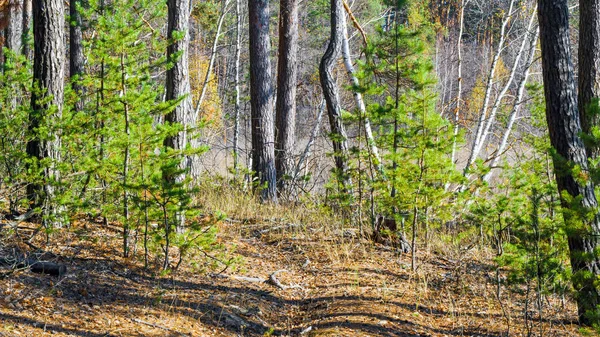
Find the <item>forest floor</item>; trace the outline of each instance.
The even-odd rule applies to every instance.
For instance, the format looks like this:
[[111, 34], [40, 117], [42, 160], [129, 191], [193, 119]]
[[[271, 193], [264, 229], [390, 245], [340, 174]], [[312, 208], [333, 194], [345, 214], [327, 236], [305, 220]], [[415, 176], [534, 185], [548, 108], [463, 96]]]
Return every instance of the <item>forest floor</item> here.
[[[410, 255], [399, 255], [389, 248], [358, 239], [348, 230], [325, 232], [324, 227], [314, 226], [299, 228], [286, 226], [273, 230], [274, 223], [221, 221], [217, 240], [233, 250], [240, 262], [222, 272], [198, 272], [185, 261], [177, 272], [166, 275], [144, 270], [140, 251], [136, 251], [136, 258], [120, 258], [120, 232], [116, 226], [107, 228], [95, 223], [76, 223], [70, 228], [53, 235], [42, 259], [63, 263], [69, 270], [61, 277], [33, 273], [27, 270], [0, 269], [0, 336], [340, 336], [528, 336], [574, 336], [580, 334], [573, 300], [549, 296], [543, 300], [543, 317], [539, 317], [537, 307], [530, 302], [526, 312], [525, 295], [502, 289], [499, 300], [495, 283], [496, 275], [490, 254], [480, 251], [474, 246], [444, 253], [443, 249], [420, 247], [417, 272], [412, 272]], [[14, 237], [0, 234], [0, 254], [5, 257], [19, 250], [32, 250]], [[34, 244], [42, 245], [41, 238]]]

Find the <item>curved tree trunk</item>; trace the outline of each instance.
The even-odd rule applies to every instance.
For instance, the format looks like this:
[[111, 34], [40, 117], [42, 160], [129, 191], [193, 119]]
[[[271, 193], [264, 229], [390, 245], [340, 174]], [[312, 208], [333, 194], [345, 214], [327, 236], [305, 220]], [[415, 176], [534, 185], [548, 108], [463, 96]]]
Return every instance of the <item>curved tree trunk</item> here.
[[43, 206], [46, 214], [56, 213], [57, 208], [51, 206], [55, 193], [55, 186], [52, 182], [59, 179], [59, 174], [55, 164], [60, 160], [60, 140], [57, 134], [51, 135], [51, 140], [46, 140], [47, 136], [40, 135], [38, 127], [52, 125], [52, 120], [60, 118], [63, 106], [64, 88], [65, 51], [64, 38], [64, 6], [62, 0], [42, 0], [33, 2], [34, 59], [33, 79], [34, 83], [39, 89], [32, 93], [31, 101], [32, 111], [29, 117], [29, 130], [30, 138], [27, 144], [27, 154], [39, 160], [48, 158], [52, 161], [44, 170], [45, 186], [34, 184], [27, 186], [27, 193], [34, 206]]
[[84, 64], [85, 62], [83, 50], [82, 23], [81, 17], [78, 8], [81, 4], [81, 0], [70, 0], [69, 11], [70, 19], [69, 32], [70, 36], [69, 43], [69, 75], [72, 82], [72, 88], [77, 93], [78, 98], [75, 104], [75, 111], [82, 111], [84, 103], [83, 94], [83, 87], [81, 84], [81, 77], [84, 72]]
[[[575, 177], [571, 165], [578, 165], [582, 172], [578, 176], [587, 175], [588, 165], [585, 148], [580, 136], [581, 126], [577, 103], [573, 66], [571, 58], [569, 31], [569, 17], [567, 0], [538, 0], [538, 17], [540, 28], [544, 90], [546, 101], [546, 114], [551, 143], [557, 154], [554, 158], [555, 173], [559, 192], [567, 191], [570, 196], [581, 198], [581, 206], [588, 210], [597, 211], [598, 204], [594, 192], [594, 186], [590, 183], [583, 183]], [[600, 262], [595, 252], [600, 246], [600, 220], [597, 215], [591, 220], [583, 219], [581, 224], [570, 201], [561, 198], [565, 212], [564, 217], [566, 222], [574, 286], [577, 291], [577, 301], [580, 321], [587, 324], [591, 323], [585, 313], [595, 310], [600, 302], [600, 295], [595, 281], [600, 274]]]
[[298, 0], [281, 0], [280, 7], [279, 30], [279, 55], [277, 81], [276, 122], [276, 159], [277, 181], [280, 193], [286, 193], [290, 184], [290, 178], [293, 173], [294, 163], [292, 156], [296, 139], [295, 131], [296, 115], [297, 58], [298, 40]]
[[277, 202], [276, 183], [275, 150], [274, 140], [273, 91], [270, 56], [269, 15], [269, 0], [248, 0], [249, 14], [250, 73], [251, 99], [252, 139], [252, 166], [254, 173], [262, 187], [261, 197], [263, 201]]
[[[580, 0], [579, 47], [578, 58], [579, 56], [579, 96], [578, 107], [580, 115], [583, 132], [587, 134], [591, 132], [592, 128], [600, 125], [600, 113], [589, 111], [589, 106], [594, 98], [600, 97], [600, 0]], [[588, 144], [586, 145], [587, 153], [590, 158], [597, 158], [600, 153], [600, 147]]]
[[341, 52], [343, 33], [341, 21], [344, 14], [342, 0], [331, 0], [331, 31], [330, 40], [326, 51], [321, 61], [319, 68], [320, 80], [327, 107], [328, 114], [331, 130], [331, 134], [334, 151], [334, 155], [337, 173], [339, 177], [342, 190], [350, 192], [352, 190], [352, 186], [348, 171], [348, 146], [347, 137], [341, 114], [342, 112], [338, 92], [333, 73], [336, 64]]

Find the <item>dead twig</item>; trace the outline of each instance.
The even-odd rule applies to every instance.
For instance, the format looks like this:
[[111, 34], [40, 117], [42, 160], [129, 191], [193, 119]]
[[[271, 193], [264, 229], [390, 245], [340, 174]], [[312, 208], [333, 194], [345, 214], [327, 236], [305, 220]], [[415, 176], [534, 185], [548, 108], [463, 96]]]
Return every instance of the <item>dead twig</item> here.
[[131, 318], [131, 320], [137, 323], [143, 324], [154, 328], [160, 329], [171, 332], [177, 334], [181, 336], [188, 336], [185, 334], [172, 329], [156, 324], [148, 322], [135, 318]]

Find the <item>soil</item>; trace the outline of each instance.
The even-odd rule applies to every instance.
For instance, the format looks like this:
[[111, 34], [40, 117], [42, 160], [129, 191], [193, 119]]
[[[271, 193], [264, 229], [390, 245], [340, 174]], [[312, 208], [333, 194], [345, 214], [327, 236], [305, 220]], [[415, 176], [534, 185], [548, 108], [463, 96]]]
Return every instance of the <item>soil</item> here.
[[[120, 234], [117, 228], [93, 223], [77, 224], [50, 237], [50, 245], [44, 245], [41, 238], [33, 242], [45, 252], [41, 259], [66, 265], [67, 273], [60, 276], [37, 274], [26, 268], [14, 270], [5, 265], [0, 270], [0, 336], [359, 336], [528, 336], [574, 336], [580, 334], [573, 300], [547, 296], [543, 299], [542, 318], [531, 294], [527, 306], [524, 293], [502, 287], [498, 298], [495, 268], [490, 256], [474, 247], [466, 248], [453, 258], [420, 246], [416, 271], [412, 271], [410, 254], [399, 254], [392, 248], [358, 239], [354, 232], [343, 231], [327, 233], [323, 228], [300, 228], [290, 227], [269, 231], [273, 224], [245, 224], [225, 221], [219, 224], [219, 241], [231, 250], [224, 259], [238, 257], [240, 262], [226, 269], [213, 259], [207, 259], [202, 255], [184, 260], [179, 269], [166, 275], [161, 274], [158, 267], [144, 268], [142, 249], [138, 249], [132, 258], [120, 258]], [[0, 239], [0, 255], [6, 257], [35, 250], [14, 236], [3, 235]]]

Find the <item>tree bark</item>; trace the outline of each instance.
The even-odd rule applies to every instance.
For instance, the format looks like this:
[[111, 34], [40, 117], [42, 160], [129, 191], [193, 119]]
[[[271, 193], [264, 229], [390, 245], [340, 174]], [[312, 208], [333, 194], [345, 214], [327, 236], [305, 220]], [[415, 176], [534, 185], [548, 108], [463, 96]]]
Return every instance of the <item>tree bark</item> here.
[[55, 195], [54, 181], [60, 179], [56, 164], [60, 159], [60, 137], [55, 133], [50, 135], [51, 141], [44, 135], [40, 135], [39, 126], [51, 130], [52, 119], [59, 119], [62, 113], [64, 92], [65, 48], [64, 41], [64, 6], [62, 0], [41, 0], [33, 3], [34, 58], [33, 81], [38, 90], [33, 91], [31, 101], [32, 111], [29, 117], [29, 130], [30, 138], [27, 144], [27, 154], [39, 160], [50, 159], [51, 163], [44, 170], [44, 185], [32, 184], [27, 186], [27, 193], [34, 206], [44, 206], [46, 214], [57, 212], [58, 208], [51, 206], [51, 202]]
[[[182, 151], [188, 146], [188, 129], [193, 128], [194, 122], [190, 116], [192, 113], [192, 105], [190, 95], [189, 69], [188, 65], [189, 29], [189, 21], [191, 10], [191, 4], [190, 0], [167, 0], [168, 12], [168, 38], [171, 42], [167, 48], [167, 59], [172, 63], [172, 67], [166, 72], [166, 94], [165, 99], [168, 101], [181, 100], [177, 106], [165, 116], [165, 122], [171, 124], [182, 124], [183, 130], [174, 135], [170, 136], [165, 139], [165, 146], [177, 151]], [[184, 156], [180, 168], [189, 172], [193, 169], [192, 159], [188, 156]], [[186, 173], [174, 175], [168, 175], [164, 178], [177, 183], [182, 183], [186, 177]], [[181, 212], [177, 216], [177, 229], [180, 233], [183, 230], [185, 219]], [[184, 37], [173, 42], [173, 36], [179, 32], [184, 32]]]
[[[580, 0], [579, 47], [578, 58], [579, 56], [579, 75], [578, 73], [579, 97], [578, 105], [583, 132], [590, 135], [592, 128], [600, 126], [600, 113], [597, 111], [589, 111], [593, 99], [600, 96], [600, 0]], [[600, 154], [600, 147], [592, 144], [586, 144], [587, 155], [591, 158], [597, 158]]]
[[10, 0], [9, 3], [8, 14], [8, 18], [7, 25], [5, 31], [5, 46], [16, 53], [21, 53], [22, 31], [23, 25], [22, 18], [22, 11], [23, 7], [21, 3], [23, 1], [15, 0]]
[[31, 55], [30, 41], [31, 35], [32, 6], [32, 0], [23, 0], [22, 21], [22, 38], [21, 36], [22, 54], [28, 59], [30, 59]]
[[504, 48], [504, 44], [506, 40], [506, 28], [513, 15], [513, 11], [515, 0], [511, 0], [508, 11], [504, 17], [501, 27], [500, 38], [495, 55], [494, 55], [488, 76], [484, 98], [484, 101], [480, 113], [474, 140], [473, 141], [469, 158], [463, 172], [465, 176], [466, 176], [470, 168], [476, 160], [483, 146], [482, 138], [486, 120], [489, 103], [494, 85], [494, 80], [495, 74], [500, 57]]
[[261, 197], [263, 201], [277, 202], [276, 183], [275, 148], [273, 105], [273, 90], [271, 69], [270, 52], [269, 19], [269, 0], [248, 0], [249, 14], [250, 81], [252, 131], [252, 166], [255, 176], [262, 187]]
[[69, 50], [70, 54], [69, 63], [69, 75], [71, 80], [71, 84], [78, 97], [74, 107], [76, 111], [82, 111], [84, 106], [83, 93], [83, 87], [81, 84], [81, 77], [84, 73], [84, 66], [85, 62], [83, 50], [82, 22], [78, 7], [82, 4], [80, 0], [70, 0], [69, 10], [70, 20], [70, 29]]
[[[540, 28], [544, 90], [546, 101], [546, 114], [551, 143], [556, 152], [554, 158], [555, 174], [559, 192], [567, 192], [572, 197], [578, 197], [584, 209], [596, 212], [598, 205], [594, 191], [594, 186], [589, 182], [581, 182], [581, 178], [588, 176], [588, 163], [583, 142], [579, 135], [581, 131], [581, 126], [577, 103], [573, 66], [571, 58], [569, 31], [569, 17], [567, 0], [538, 0], [538, 17]], [[576, 216], [574, 206], [569, 200], [561, 198], [564, 210], [563, 214], [567, 229], [574, 286], [577, 292], [577, 300], [580, 322], [586, 324], [592, 323], [586, 313], [595, 310], [600, 302], [600, 295], [595, 281], [600, 274], [600, 262], [594, 251], [600, 248], [600, 220], [597, 214], [592, 220]], [[581, 171], [576, 180], [571, 165], [577, 165]]]
[[[377, 171], [382, 175], [384, 171], [383, 163], [379, 154], [379, 150], [375, 142], [373, 134], [370, 120], [366, 114], [366, 108], [361, 92], [354, 91], [353, 93], [358, 110], [362, 114], [364, 121], [365, 137], [371, 153], [374, 159], [374, 164], [377, 168]], [[349, 45], [349, 41], [347, 27], [347, 21], [343, 15], [341, 22], [343, 32], [342, 39], [342, 54], [347, 72], [353, 85], [358, 87], [361, 84], [356, 76]]]
[[298, 0], [281, 0], [280, 5], [279, 30], [279, 54], [277, 80], [276, 119], [276, 159], [277, 181], [279, 192], [286, 193], [291, 182], [290, 178], [294, 167], [293, 155], [296, 139], [295, 131], [296, 117], [296, 100], [297, 72], [298, 28]]
[[218, 20], [217, 27], [211, 50], [211, 54], [209, 62], [203, 83], [201, 93], [194, 112], [194, 120], [198, 119], [202, 105], [206, 96], [207, 91], [209, 82], [213, 71], [214, 64], [216, 59], [217, 53], [218, 42], [221, 35], [222, 26], [228, 10], [227, 8], [229, 4], [230, 0], [224, 0], [222, 6], [221, 13]]
[[454, 113], [454, 124], [453, 141], [451, 159], [453, 165], [456, 165], [457, 157], [457, 145], [458, 137], [460, 126], [459, 124], [460, 120], [460, 112], [462, 100], [462, 85], [463, 81], [462, 74], [462, 37], [464, 29], [464, 12], [469, 0], [461, 0], [460, 12], [459, 17], [459, 30], [457, 40], [457, 90], [456, 105]]
[[235, 91], [234, 123], [233, 147], [234, 165], [234, 170], [237, 177], [239, 167], [239, 144], [240, 122], [240, 112], [241, 108], [240, 99], [240, 61], [241, 51], [242, 29], [241, 0], [236, 0], [236, 37], [235, 60], [235, 75], [234, 79]]
[[525, 72], [518, 85], [518, 93], [509, 116], [508, 123], [503, 135], [502, 139], [493, 157], [487, 160], [491, 159], [491, 163], [489, 166], [490, 170], [485, 174], [483, 180], [489, 183], [493, 175], [496, 170], [496, 166], [506, 150], [508, 145], [508, 141], [522, 105], [526, 89], [526, 85], [528, 80], [531, 68], [535, 58], [536, 47], [540, 33], [536, 27], [534, 36], [530, 38], [530, 45], [529, 54], [525, 68]]
[[339, 98], [337, 85], [334, 78], [333, 71], [341, 52], [343, 34], [341, 21], [344, 14], [342, 0], [331, 0], [330, 4], [331, 20], [331, 31], [330, 40], [326, 51], [320, 63], [319, 70], [320, 80], [327, 107], [328, 114], [331, 130], [331, 135], [334, 151], [334, 155], [337, 173], [343, 191], [348, 192], [352, 190], [351, 180], [348, 173], [348, 147], [347, 136], [342, 119], [342, 111]]

